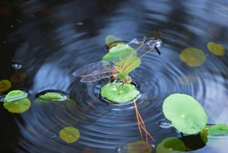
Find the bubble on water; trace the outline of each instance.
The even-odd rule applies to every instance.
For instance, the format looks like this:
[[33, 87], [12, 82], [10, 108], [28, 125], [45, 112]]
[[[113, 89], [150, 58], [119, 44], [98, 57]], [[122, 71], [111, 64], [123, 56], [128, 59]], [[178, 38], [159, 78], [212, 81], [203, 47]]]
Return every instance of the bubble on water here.
[[165, 121], [161, 121], [160, 123], [159, 121], [159, 127], [166, 129], [173, 127], [173, 125], [169, 122]]
[[12, 63], [12, 67], [15, 69], [21, 69], [22, 68], [22, 64], [18, 63], [14, 62], [16, 63]]

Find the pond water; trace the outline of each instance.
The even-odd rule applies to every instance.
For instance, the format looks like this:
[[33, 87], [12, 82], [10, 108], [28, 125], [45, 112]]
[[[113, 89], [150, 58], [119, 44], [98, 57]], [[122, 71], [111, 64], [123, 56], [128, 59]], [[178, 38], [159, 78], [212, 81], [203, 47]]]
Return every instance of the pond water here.
[[[141, 65], [130, 74], [133, 80], [139, 84], [141, 96], [137, 101], [138, 109], [144, 121], [148, 131], [156, 141], [149, 140], [150, 144], [157, 146], [165, 137], [182, 137], [174, 128], [170, 127], [162, 111], [162, 105], [165, 98], [174, 93], [184, 93], [190, 95], [200, 102], [208, 116], [208, 123], [214, 124], [219, 123], [228, 123], [227, 113], [228, 105], [227, 101], [228, 97], [228, 56], [227, 52], [228, 44], [228, 2], [224, 0], [184, 0], [177, 0], [173, 1], [165, 0], [146, 0], [142, 1], [128, 0], [115, 1], [111, 0], [76, 1], [72, 0], [24, 1], [17, 0], [10, 2], [2, 0], [0, 4], [0, 10], [2, 23], [1, 28], [1, 48], [0, 61], [1, 65], [0, 80], [11, 80], [13, 85], [9, 91], [1, 93], [4, 94], [13, 89], [21, 89], [27, 91], [31, 104], [29, 110], [21, 114], [13, 114], [7, 111], [4, 107], [0, 105], [0, 131], [1, 137], [0, 152], [31, 153], [41, 152], [45, 153], [70, 153], [74, 152], [81, 153], [105, 153], [126, 152], [123, 146], [141, 139], [137, 124], [134, 104], [124, 105], [114, 105], [101, 101], [98, 96], [100, 88], [107, 83], [109, 79], [104, 79], [91, 83], [81, 83], [79, 77], [75, 77], [71, 74], [81, 67], [100, 60], [107, 52], [105, 48], [105, 38], [109, 35], [113, 35], [127, 42], [135, 38], [142, 40], [144, 36], [153, 37], [160, 29], [163, 45], [159, 48], [161, 55], [153, 51], [143, 57]], [[35, 105], [34, 100], [40, 94], [48, 91], [61, 92], [76, 103], [76, 108], [65, 107], [60, 104], [50, 103], [43, 105]], [[69, 126], [78, 129], [80, 137], [75, 143], [67, 143], [59, 137], [60, 130]], [[192, 56], [184, 63], [180, 58], [182, 51], [190, 47], [202, 50], [204, 54]], [[192, 138], [193, 143], [189, 142], [192, 149], [199, 153], [212, 151], [216, 149], [202, 146], [201, 142], [197, 142]], [[212, 52], [207, 47], [209, 42], [214, 42], [212, 48], [219, 44], [225, 48], [225, 52], [222, 56]], [[25, 75], [13, 83], [11, 78], [15, 73]], [[205, 54], [205, 61], [200, 58]], [[157, 152], [154, 148], [152, 152]], [[220, 148], [221, 153], [224, 150]]]

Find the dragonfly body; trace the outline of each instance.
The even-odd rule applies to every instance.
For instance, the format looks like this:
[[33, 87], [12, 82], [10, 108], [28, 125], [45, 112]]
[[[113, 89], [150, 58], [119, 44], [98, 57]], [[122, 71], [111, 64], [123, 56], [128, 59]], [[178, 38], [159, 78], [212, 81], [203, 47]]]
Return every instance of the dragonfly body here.
[[130, 83], [131, 81], [131, 77], [127, 75], [131, 70], [132, 72], [132, 67], [145, 55], [151, 51], [157, 46], [161, 46], [161, 41], [159, 38], [153, 39], [146, 39], [146, 37], [145, 36], [142, 42], [140, 42], [136, 39], [134, 39], [128, 43], [129, 47], [133, 48], [135, 52], [131, 52], [126, 58], [122, 59], [119, 61], [113, 61], [109, 62], [105, 61], [100, 61], [92, 63], [81, 68], [77, 70], [72, 75], [82, 77], [81, 82], [86, 82], [84, 83], [90, 82], [94, 82], [98, 80], [112, 76], [115, 77], [121, 74], [125, 74], [126, 72], [126, 76], [122, 79], [123, 83]]

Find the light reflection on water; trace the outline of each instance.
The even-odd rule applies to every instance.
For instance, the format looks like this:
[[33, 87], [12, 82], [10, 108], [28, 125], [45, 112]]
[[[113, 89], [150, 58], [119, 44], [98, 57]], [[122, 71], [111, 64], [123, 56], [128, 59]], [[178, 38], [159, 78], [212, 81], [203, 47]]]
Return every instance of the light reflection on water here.
[[[119, 106], [113, 106], [99, 100], [97, 90], [108, 80], [101, 80], [92, 84], [84, 84], [72, 75], [72, 72], [81, 67], [90, 63], [101, 60], [106, 53], [104, 49], [105, 37], [111, 34], [128, 41], [134, 38], [141, 40], [144, 36], [152, 37], [157, 31], [161, 29], [163, 44], [160, 57], [155, 51], [142, 58], [142, 65], [130, 74], [133, 80], [139, 83], [142, 96], [137, 102], [138, 108], [144, 120], [148, 130], [156, 140], [153, 144], [157, 145], [165, 138], [169, 136], [181, 137], [174, 129], [160, 129], [159, 122], [165, 120], [161, 108], [164, 99], [169, 95], [176, 92], [189, 94], [196, 98], [204, 107], [209, 117], [209, 123], [228, 123], [226, 112], [228, 107], [226, 103], [227, 95], [227, 52], [224, 57], [219, 57], [211, 53], [207, 48], [207, 42], [212, 41], [221, 44], [227, 49], [227, 25], [228, 3], [213, 1], [208, 2], [204, 0], [200, 1], [195, 0], [191, 1], [139, 1], [127, 0], [118, 2], [80, 2], [70, 1], [57, 4], [34, 2], [26, 2], [16, 5], [21, 15], [19, 24], [8, 40], [9, 45], [13, 44], [16, 49], [12, 62], [20, 62], [23, 66], [22, 71], [29, 75], [25, 86], [31, 93], [29, 98], [33, 101], [37, 93], [46, 90], [61, 90], [69, 94], [70, 98], [76, 101], [77, 109], [67, 109], [58, 105], [50, 104], [43, 106], [32, 105], [29, 111], [21, 115], [22, 121], [15, 120], [20, 130], [19, 139], [22, 143], [20, 147], [16, 144], [16, 153], [25, 151], [32, 152], [82, 152], [86, 146], [94, 147], [97, 152], [116, 152], [116, 148], [141, 139], [137, 127], [137, 122], [133, 105]], [[178, 58], [181, 51], [190, 46], [203, 50], [207, 57], [206, 62], [198, 67], [189, 67]], [[80, 140], [72, 144], [67, 144], [59, 138], [58, 133], [65, 126], [73, 126], [79, 130], [81, 134]], [[189, 75], [196, 76], [196, 82], [185, 85], [178, 83], [178, 78]]]

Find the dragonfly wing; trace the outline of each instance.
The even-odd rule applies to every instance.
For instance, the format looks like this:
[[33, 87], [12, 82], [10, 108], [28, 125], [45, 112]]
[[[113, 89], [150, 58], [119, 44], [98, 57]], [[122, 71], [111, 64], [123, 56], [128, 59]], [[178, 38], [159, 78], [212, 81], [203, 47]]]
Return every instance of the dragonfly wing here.
[[98, 61], [82, 67], [74, 72], [73, 73], [74, 76], [78, 76], [83, 77], [87, 76], [94, 75], [101, 73], [106, 73], [107, 71], [111, 71], [112, 67], [109, 62], [103, 61]]
[[99, 73], [94, 75], [90, 75], [86, 76], [81, 79], [81, 82], [85, 83], [90, 82], [94, 82], [104, 78], [106, 78], [113, 75], [113, 73], [111, 72], [107, 72], [105, 73]]

